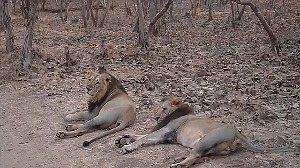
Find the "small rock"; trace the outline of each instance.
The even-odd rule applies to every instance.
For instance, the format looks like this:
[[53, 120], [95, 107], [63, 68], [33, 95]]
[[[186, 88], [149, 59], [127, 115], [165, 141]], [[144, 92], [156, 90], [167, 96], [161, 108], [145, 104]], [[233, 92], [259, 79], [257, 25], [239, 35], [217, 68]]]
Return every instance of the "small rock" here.
[[300, 140], [292, 140], [294, 146], [300, 146]]
[[277, 146], [285, 146], [286, 145], [286, 141], [282, 138], [283, 137], [277, 136], [277, 138], [276, 142]]
[[294, 103], [291, 107], [295, 109], [299, 108], [299, 104], [298, 103]]
[[146, 90], [151, 91], [155, 89], [155, 88], [154, 84], [149, 81], [146, 81], [145, 86]]

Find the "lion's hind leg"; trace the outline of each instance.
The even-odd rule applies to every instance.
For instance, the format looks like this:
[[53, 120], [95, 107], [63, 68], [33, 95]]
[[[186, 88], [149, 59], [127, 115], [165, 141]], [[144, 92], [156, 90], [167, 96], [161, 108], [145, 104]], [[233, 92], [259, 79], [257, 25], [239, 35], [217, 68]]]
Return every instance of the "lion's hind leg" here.
[[95, 128], [104, 129], [105, 129], [109, 127], [116, 122], [117, 118], [111, 118], [107, 119], [107, 117], [103, 116], [98, 116], [94, 118], [84, 123], [85, 124], [78, 125], [76, 126], [80, 126], [75, 130], [71, 131], [60, 131], [55, 135], [59, 138], [69, 138], [73, 137], [80, 136], [88, 132], [95, 130]]
[[194, 145], [191, 152], [187, 158], [179, 163], [175, 164], [174, 163], [171, 167], [181, 166], [182, 167], [188, 167], [191, 165], [199, 163], [204, 161], [203, 155], [204, 156], [210, 154], [222, 154], [229, 153], [229, 149], [233, 148], [235, 145], [235, 136], [236, 130], [232, 125], [228, 124], [222, 126], [212, 130], [209, 132], [197, 142]]
[[223, 151], [227, 151], [230, 149], [235, 147], [235, 142], [236, 129], [233, 125], [229, 124], [227, 124], [212, 130], [209, 132], [196, 143], [193, 147], [192, 151], [196, 152], [202, 156], [206, 155], [211, 154], [223, 153]]
[[[200, 154], [194, 153], [190, 153], [184, 160], [178, 163], [175, 163], [170, 166], [172, 168], [179, 168], [188, 167], [194, 164], [196, 164], [204, 162], [204, 158], [199, 155]], [[182, 158], [184, 158], [183, 156]]]

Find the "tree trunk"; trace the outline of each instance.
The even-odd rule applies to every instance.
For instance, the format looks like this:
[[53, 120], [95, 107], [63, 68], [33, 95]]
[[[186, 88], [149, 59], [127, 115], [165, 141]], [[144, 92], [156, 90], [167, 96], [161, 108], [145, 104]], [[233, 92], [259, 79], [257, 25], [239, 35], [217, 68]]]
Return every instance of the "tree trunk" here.
[[208, 14], [208, 18], [207, 22], [209, 22], [213, 20], [212, 13], [212, 3], [210, 2], [208, 2], [208, 8], [209, 10]]
[[[157, 10], [157, 5], [155, 1], [156, 0], [150, 0], [149, 3], [149, 17], [150, 21], [152, 21], [156, 15], [158, 11], [157, 12], [158, 8]], [[157, 32], [156, 24], [155, 26], [154, 24], [153, 31]]]
[[231, 19], [232, 27], [235, 28], [235, 17], [234, 6], [232, 1], [230, 1], [231, 9], [232, 18]]
[[150, 34], [148, 35], [153, 34], [155, 36], [157, 36], [157, 33], [155, 33], [154, 28], [155, 24], [166, 12], [170, 6], [173, 2], [175, 0], [168, 0], [168, 1], [165, 6], [153, 19], [150, 23], [148, 33]]
[[27, 10], [29, 11], [28, 19], [27, 20], [26, 27], [24, 35], [23, 52], [22, 50], [23, 67], [26, 71], [27, 70], [31, 64], [32, 60], [32, 48], [33, 30], [36, 18], [36, 12], [37, 0], [30, 0], [28, 6], [31, 9]]
[[83, 27], [86, 28], [87, 26], [86, 11], [86, 6], [84, 0], [80, 0], [81, 4], [81, 14], [83, 21]]
[[24, 0], [20, 1], [20, 7], [22, 14], [26, 20], [27, 19], [29, 18], [30, 1], [32, 0]]
[[1, 0], [0, 5], [0, 31], [4, 30], [6, 35], [6, 52], [13, 52], [14, 45], [13, 32], [12, 34], [11, 18], [8, 9], [8, 0]]
[[241, 20], [242, 17], [245, 11], [246, 7], [246, 5], [243, 5], [243, 6], [240, 12], [239, 13], [239, 14], [236, 20]]
[[43, 11], [45, 11], [45, 6], [46, 0], [40, 0], [41, 6]]
[[99, 27], [103, 27], [104, 25], [105, 18], [107, 17], [109, 10], [113, 2], [113, 0], [108, 0], [107, 6], [106, 7], [105, 12], [101, 20], [100, 19]]
[[88, 9], [90, 12], [93, 25], [95, 28], [97, 25], [97, 16], [94, 15], [93, 6], [92, 0], [89, 0], [87, 1]]
[[262, 24], [268, 35], [271, 41], [271, 46], [272, 50], [276, 53], [275, 54], [279, 55], [279, 43], [277, 38], [274, 34], [272, 30], [263, 17], [259, 12], [255, 5], [251, 2], [247, 1], [242, 2], [239, 0], [231, 0], [239, 4], [244, 5], [250, 6], [250, 7], [255, 14], [258, 18]]
[[125, 0], [125, 3], [126, 15], [128, 15], [132, 16], [132, 13], [128, 3], [128, 0]]
[[63, 22], [65, 23], [67, 22], [67, 18], [69, 9], [69, 6], [70, 0], [61, 0], [60, 3], [60, 16]]
[[138, 35], [139, 33], [138, 40], [138, 44], [142, 46], [143, 48], [147, 48], [148, 45], [147, 40], [145, 36], [144, 23], [144, 16], [142, 6], [142, 0], [138, 0], [136, 1], [138, 13]]

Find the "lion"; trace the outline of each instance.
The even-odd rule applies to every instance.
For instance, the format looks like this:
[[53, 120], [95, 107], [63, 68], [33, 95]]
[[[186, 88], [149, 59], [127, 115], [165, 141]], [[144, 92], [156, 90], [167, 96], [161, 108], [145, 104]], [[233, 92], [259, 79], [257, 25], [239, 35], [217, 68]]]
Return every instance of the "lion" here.
[[87, 74], [88, 79], [86, 87], [88, 95], [90, 96], [88, 100], [88, 111], [80, 112], [72, 114], [68, 114], [65, 118], [66, 121], [86, 121], [82, 124], [67, 124], [65, 131], [60, 131], [55, 135], [59, 138], [69, 138], [79, 136], [96, 129], [105, 129], [112, 128], [109, 130], [104, 132], [97, 137], [89, 141], [85, 141], [82, 146], [87, 146], [93, 142], [103, 137], [114, 133], [124, 129], [134, 123], [136, 116], [136, 108], [135, 104], [133, 100], [126, 92], [124, 88], [120, 82], [103, 68], [100, 66], [97, 72], [93, 69], [89, 70]]
[[140, 147], [147, 145], [153, 145], [163, 143], [177, 143], [192, 149], [188, 155], [179, 157], [175, 159], [175, 163], [170, 166], [172, 167], [188, 167], [194, 164], [200, 163], [204, 161], [204, 156], [215, 154], [228, 154], [235, 151], [237, 147], [241, 145], [250, 151], [263, 153], [273, 151], [299, 151], [299, 148], [264, 148], [258, 147], [250, 143], [250, 141], [235, 127], [231, 124], [220, 123], [212, 120], [198, 117], [194, 114], [193, 109], [180, 98], [176, 96], [172, 96], [167, 99], [163, 99], [154, 111], [154, 114], [157, 124], [149, 134], [143, 135], [124, 135], [117, 138], [115, 144], [120, 148], [122, 148], [122, 153], [125, 154], [137, 149]]

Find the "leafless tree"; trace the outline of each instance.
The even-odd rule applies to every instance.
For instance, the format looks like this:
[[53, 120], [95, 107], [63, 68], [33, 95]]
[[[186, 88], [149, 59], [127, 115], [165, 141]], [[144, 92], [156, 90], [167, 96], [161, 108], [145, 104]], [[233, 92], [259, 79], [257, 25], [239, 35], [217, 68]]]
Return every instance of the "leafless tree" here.
[[98, 13], [99, 9], [105, 9], [105, 11], [104, 15], [100, 21], [99, 27], [103, 27], [104, 21], [107, 15], [109, 10], [109, 6], [111, 5], [112, 1], [109, 0], [106, 7], [104, 8], [105, 3], [104, 2], [106, 1], [100, 1], [102, 0], [96, 1], [95, 5], [93, 2], [95, 1], [91, 0], [82, 0], [81, 3], [81, 14], [83, 21], [84, 27], [87, 27], [87, 22], [91, 17], [92, 22], [94, 27], [97, 27], [98, 17]]
[[98, 9], [97, 7], [94, 13], [93, 6], [93, 1], [91, 0], [87, 0], [87, 7], [91, 16], [92, 22], [93, 22], [93, 26], [96, 27], [97, 25], [97, 24], [98, 16], [97, 18], [98, 13]]
[[11, 5], [13, 9], [14, 13], [15, 11], [16, 4], [18, 0], [11, 0]]
[[87, 27], [87, 14], [88, 16], [87, 11], [87, 2], [83, 0], [80, 0], [81, 4], [81, 16], [83, 20], [83, 27]]
[[169, 8], [173, 2], [175, 0], [168, 0], [168, 1], [165, 5], [163, 9], [152, 19], [149, 26], [149, 30], [148, 31], [149, 35], [152, 34], [155, 36], [157, 36], [157, 32], [156, 32], [154, 27], [156, 23], [166, 12]]
[[269, 37], [271, 41], [271, 47], [274, 52], [278, 55], [279, 55], [279, 42], [277, 38], [268, 24], [264, 18], [260, 13], [256, 7], [253, 3], [249, 1], [245, 1], [241, 2], [240, 0], [231, 0], [239, 4], [244, 5], [250, 6], [250, 7], [254, 13], [260, 21], [261, 22]]
[[31, 64], [32, 60], [32, 46], [33, 32], [34, 26], [36, 19], [36, 14], [37, 0], [30, 0], [25, 2], [29, 3], [25, 5], [30, 9], [26, 9], [28, 12], [28, 17], [26, 25], [26, 27], [24, 35], [24, 40], [22, 54], [23, 67], [26, 71], [28, 69]]
[[128, 15], [132, 15], [132, 14], [128, 0], [125, 0], [125, 4], [126, 14]]
[[99, 26], [99, 27], [103, 27], [104, 26], [104, 22], [112, 5], [113, 1], [114, 0], [108, 0], [106, 8], [104, 13], [100, 21]]
[[138, 13], [138, 35], [139, 33], [138, 40], [138, 44], [142, 46], [143, 48], [147, 48], [148, 44], [145, 34], [144, 25], [144, 15], [142, 7], [142, 0], [136, 0], [137, 7]]
[[231, 11], [232, 16], [231, 19], [232, 27], [235, 28], [235, 16], [234, 5], [232, 1], [230, 1]]
[[8, 8], [8, 0], [1, 0], [0, 3], [0, 33], [3, 30], [5, 32], [6, 36], [6, 52], [13, 52], [14, 46], [14, 41], [13, 36], [11, 23], [11, 19], [10, 14]]
[[39, 0], [40, 3], [43, 11], [45, 11], [45, 6], [46, 0]]
[[60, 10], [60, 16], [62, 20], [62, 21], [66, 23], [67, 21], [67, 19], [69, 7], [70, 0], [60, 0], [60, 6], [59, 4]]
[[241, 20], [242, 17], [246, 9], [246, 5], [243, 5], [242, 9], [239, 11], [238, 16], [236, 19], [237, 20]]

